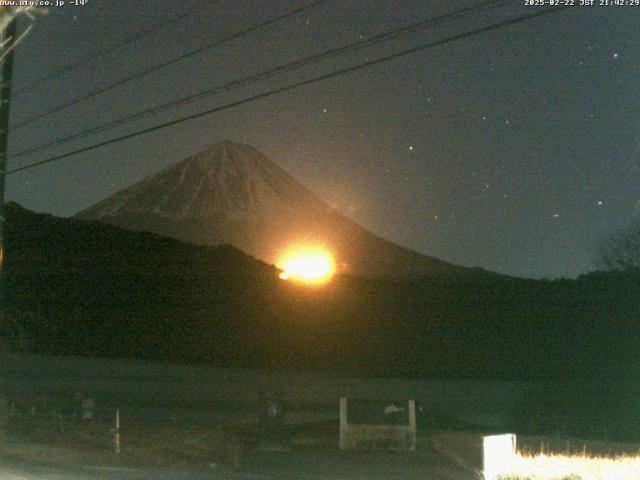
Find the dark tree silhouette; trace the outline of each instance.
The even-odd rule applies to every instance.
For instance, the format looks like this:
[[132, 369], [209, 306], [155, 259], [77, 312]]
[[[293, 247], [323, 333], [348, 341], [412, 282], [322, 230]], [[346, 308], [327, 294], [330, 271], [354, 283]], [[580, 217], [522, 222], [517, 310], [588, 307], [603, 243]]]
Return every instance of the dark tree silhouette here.
[[640, 269], [640, 220], [633, 222], [627, 229], [612, 235], [603, 241], [600, 251], [599, 263], [602, 268], [609, 271], [627, 271]]
[[36, 15], [43, 15], [47, 13], [46, 9], [33, 6], [0, 6], [0, 61], [4, 60], [5, 56], [23, 40], [27, 36], [30, 31], [32, 26], [31, 24], [16, 38], [12, 44], [4, 37], [5, 31], [11, 21], [19, 17], [27, 17], [30, 21], [34, 20]]
[[9, 348], [10, 351], [27, 352], [27, 338], [24, 323], [30, 323], [29, 318], [32, 314], [24, 312], [19, 314], [15, 312], [10, 312], [5, 310], [0, 313], [0, 336], [3, 340], [0, 340], [0, 350]]

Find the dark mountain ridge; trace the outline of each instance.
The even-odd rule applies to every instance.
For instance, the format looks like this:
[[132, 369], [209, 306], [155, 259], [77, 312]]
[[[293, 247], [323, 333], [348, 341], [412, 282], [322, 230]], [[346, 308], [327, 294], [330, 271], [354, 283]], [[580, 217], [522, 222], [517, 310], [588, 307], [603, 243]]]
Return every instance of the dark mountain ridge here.
[[34, 214], [14, 204], [6, 205], [6, 304], [26, 330], [33, 351], [38, 353], [123, 357], [258, 368], [269, 367], [341, 371], [371, 375], [476, 378], [529, 378], [638, 376], [637, 345], [640, 335], [640, 277], [636, 274], [590, 274], [577, 280], [542, 281], [491, 276], [427, 276], [411, 279], [368, 279], [339, 275], [327, 285], [312, 288], [278, 280], [278, 270], [229, 246], [198, 246], [148, 233], [127, 231], [106, 224]]

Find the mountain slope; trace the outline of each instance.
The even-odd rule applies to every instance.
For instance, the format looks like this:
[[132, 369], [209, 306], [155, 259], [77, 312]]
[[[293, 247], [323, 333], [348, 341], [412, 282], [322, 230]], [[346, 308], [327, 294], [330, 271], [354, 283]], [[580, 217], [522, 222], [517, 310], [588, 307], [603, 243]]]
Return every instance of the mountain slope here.
[[226, 141], [148, 177], [77, 214], [77, 219], [97, 220], [135, 231], [148, 231], [198, 244], [231, 244], [252, 255], [271, 264], [276, 264], [286, 251], [295, 246], [317, 246], [326, 248], [334, 254], [339, 272], [365, 276], [400, 276], [411, 274], [463, 275], [479, 269], [465, 269], [396, 245], [371, 233], [337, 212], [254, 148]]

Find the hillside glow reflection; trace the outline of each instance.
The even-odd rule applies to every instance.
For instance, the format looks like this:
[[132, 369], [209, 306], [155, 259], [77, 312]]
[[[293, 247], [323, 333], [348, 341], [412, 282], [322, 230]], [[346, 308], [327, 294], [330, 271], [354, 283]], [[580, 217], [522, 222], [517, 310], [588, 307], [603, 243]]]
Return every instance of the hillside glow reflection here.
[[318, 249], [299, 249], [289, 252], [287, 252], [278, 263], [278, 267], [283, 270], [279, 277], [283, 280], [290, 280], [313, 284], [319, 284], [329, 282], [335, 272], [335, 263], [331, 254], [326, 251]]

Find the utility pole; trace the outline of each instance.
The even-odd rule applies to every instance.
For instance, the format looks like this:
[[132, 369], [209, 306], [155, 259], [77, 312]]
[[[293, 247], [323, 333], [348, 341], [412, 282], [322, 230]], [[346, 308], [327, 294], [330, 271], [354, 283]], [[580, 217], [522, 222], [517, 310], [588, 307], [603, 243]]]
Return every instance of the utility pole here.
[[2, 76], [0, 88], [0, 314], [4, 309], [4, 281], [3, 276], [4, 258], [5, 254], [4, 249], [4, 225], [5, 221], [4, 212], [5, 181], [6, 177], [9, 126], [10, 108], [10, 101], [12, 85], [12, 79], [17, 19], [14, 17], [7, 25], [2, 35], [3, 50], [7, 52], [2, 67]]

